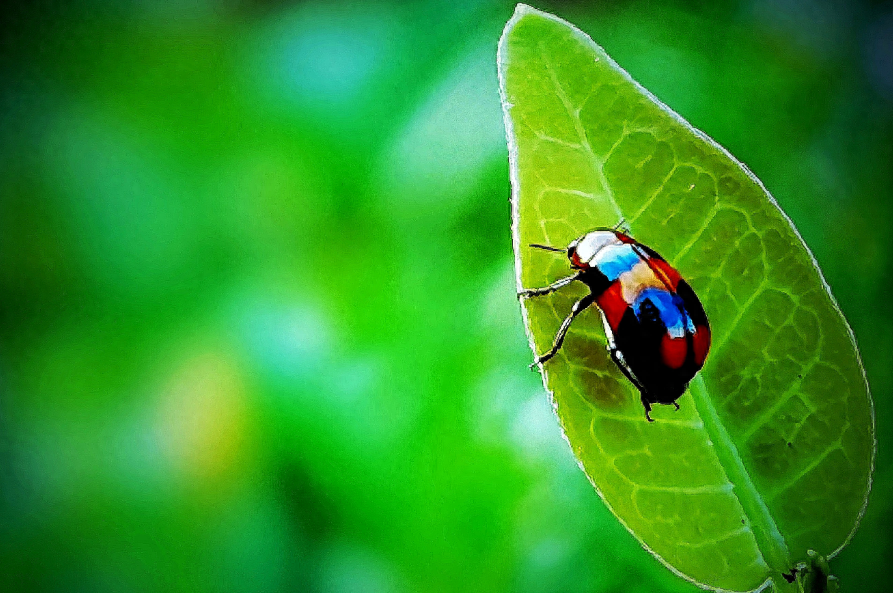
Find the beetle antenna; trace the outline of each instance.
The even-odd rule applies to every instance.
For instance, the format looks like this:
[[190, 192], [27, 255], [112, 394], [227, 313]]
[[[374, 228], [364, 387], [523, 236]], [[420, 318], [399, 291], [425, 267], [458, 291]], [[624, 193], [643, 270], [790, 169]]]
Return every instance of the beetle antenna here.
[[565, 250], [563, 249], [553, 247], [539, 244], [530, 244], [529, 246], [534, 248], [561, 253], [565, 253]]

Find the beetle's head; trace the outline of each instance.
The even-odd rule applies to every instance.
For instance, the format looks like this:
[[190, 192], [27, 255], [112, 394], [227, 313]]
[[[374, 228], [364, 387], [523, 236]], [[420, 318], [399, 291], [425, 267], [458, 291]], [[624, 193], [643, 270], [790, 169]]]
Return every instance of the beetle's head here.
[[578, 247], [583, 237], [581, 237], [571, 242], [567, 248], [567, 256], [570, 262], [572, 268], [581, 269], [588, 267], [588, 263], [580, 258], [578, 251]]
[[[590, 267], [590, 263], [597, 253], [606, 246], [618, 242], [617, 234], [612, 229], [597, 229], [586, 234], [571, 242], [566, 249], [566, 253], [572, 268], [581, 269], [586, 269]], [[531, 247], [564, 254], [565, 250], [541, 244], [530, 244]]]

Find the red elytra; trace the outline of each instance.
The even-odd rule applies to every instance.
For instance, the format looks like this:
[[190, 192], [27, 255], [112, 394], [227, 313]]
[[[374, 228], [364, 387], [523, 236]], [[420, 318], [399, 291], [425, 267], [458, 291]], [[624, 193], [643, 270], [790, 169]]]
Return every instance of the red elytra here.
[[705, 360], [711, 344], [711, 333], [708, 327], [703, 325], [701, 326], [696, 326], [696, 330], [692, 337], [694, 358], [695, 364], [702, 367]]
[[688, 351], [688, 345], [685, 337], [672, 337], [669, 333], [665, 333], [662, 337], [661, 342], [661, 357], [664, 363], [669, 367], [673, 369], [678, 369], [684, 364]]
[[623, 316], [629, 307], [629, 304], [623, 299], [622, 290], [622, 286], [618, 281], [610, 285], [602, 294], [597, 297], [596, 303], [605, 316], [612, 331], [616, 331]]

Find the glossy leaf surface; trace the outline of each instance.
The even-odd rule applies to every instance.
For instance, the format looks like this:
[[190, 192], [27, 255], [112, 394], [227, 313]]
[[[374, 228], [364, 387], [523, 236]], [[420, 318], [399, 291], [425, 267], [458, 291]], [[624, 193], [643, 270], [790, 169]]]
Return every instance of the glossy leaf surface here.
[[[577, 317], [560, 353], [544, 366], [544, 380], [574, 453], [611, 510], [645, 546], [681, 575], [711, 588], [750, 591], [807, 559], [807, 549], [832, 557], [854, 532], [868, 496], [874, 448], [872, 406], [855, 342], [807, 247], [759, 181], [727, 152], [658, 101], [635, 82], [581, 31], [553, 16], [520, 5], [506, 27], [499, 48], [499, 73], [511, 160], [514, 245], [519, 289], [544, 286], [570, 274], [567, 259], [557, 254], [529, 248], [531, 242], [563, 247], [587, 231], [626, 220], [633, 237], [659, 252], [682, 273], [700, 297], [711, 321], [714, 341], [706, 365], [679, 401], [682, 410], [658, 405], [647, 423], [638, 393], [609, 360], [598, 311], [593, 307]], [[539, 354], [549, 348], [557, 329], [585, 288], [573, 285], [554, 294], [524, 301], [523, 308], [531, 345]]]

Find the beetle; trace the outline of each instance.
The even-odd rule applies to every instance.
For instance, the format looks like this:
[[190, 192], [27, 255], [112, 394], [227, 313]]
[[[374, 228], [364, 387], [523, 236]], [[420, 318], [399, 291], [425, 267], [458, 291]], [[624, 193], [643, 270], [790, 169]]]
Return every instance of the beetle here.
[[[541, 288], [521, 290], [517, 295], [522, 299], [548, 295], [578, 280], [586, 285], [591, 292], [575, 303], [558, 330], [550, 350], [536, 357], [531, 367], [544, 364], [558, 352], [574, 319], [594, 303], [600, 311], [611, 358], [621, 371], [640, 392], [646, 418], [651, 423], [651, 404], [672, 404], [679, 410], [677, 399], [683, 395], [690, 381], [703, 366], [710, 347], [711, 335], [709, 323], [703, 306], [691, 287], [671, 265], [655, 251], [615, 227], [592, 230], [570, 243], [565, 251], [574, 274]], [[563, 253], [564, 249], [532, 243], [533, 248]]]

